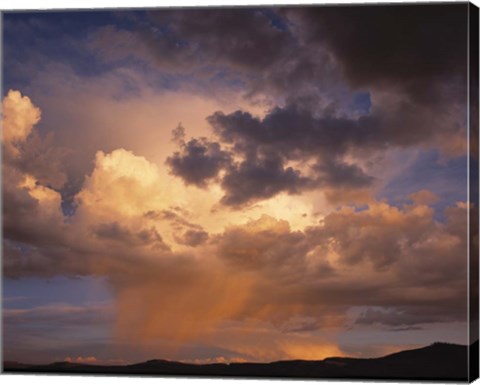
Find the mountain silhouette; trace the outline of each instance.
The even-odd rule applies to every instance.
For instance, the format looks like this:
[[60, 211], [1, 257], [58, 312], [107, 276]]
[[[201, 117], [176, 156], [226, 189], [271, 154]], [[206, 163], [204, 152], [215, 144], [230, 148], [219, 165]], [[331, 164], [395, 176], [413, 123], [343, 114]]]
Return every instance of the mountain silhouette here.
[[[444, 343], [435, 343], [429, 346], [417, 349], [403, 351], [378, 358], [361, 358], [333, 357], [318, 361], [295, 360], [266, 363], [220, 363], [200, 365], [163, 360], [152, 360], [136, 364], [112, 366], [59, 362], [46, 365], [31, 365], [14, 362], [4, 362], [4, 372], [58, 373], [103, 374], [130, 375], [134, 374], [143, 375], [171, 375], [240, 377], [324, 378], [349, 379], [377, 379], [390, 380], [394, 379], [419, 380], [464, 381], [468, 380], [468, 346]], [[478, 351], [478, 340], [475, 347]]]

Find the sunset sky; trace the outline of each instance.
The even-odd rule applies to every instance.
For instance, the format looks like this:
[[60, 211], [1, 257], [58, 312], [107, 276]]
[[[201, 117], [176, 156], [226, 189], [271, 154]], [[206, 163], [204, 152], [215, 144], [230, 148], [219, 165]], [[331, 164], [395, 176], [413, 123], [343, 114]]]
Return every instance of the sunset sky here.
[[64, 360], [103, 364], [122, 364], [157, 358], [201, 363], [324, 358], [330, 356], [372, 357], [440, 341], [467, 344], [467, 3], [453, 5], [207, 9], [71, 12], [7, 12], [3, 14], [3, 359], [37, 364]]

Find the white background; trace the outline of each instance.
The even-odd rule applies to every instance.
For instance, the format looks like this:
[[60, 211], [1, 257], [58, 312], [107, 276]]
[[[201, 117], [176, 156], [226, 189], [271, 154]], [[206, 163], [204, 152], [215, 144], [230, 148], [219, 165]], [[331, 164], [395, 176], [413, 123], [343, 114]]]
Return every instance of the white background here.
[[[127, 7], [127, 8], [173, 6], [185, 6], [218, 5], [225, 6], [232, 5], [256, 5], [279, 4], [313, 4], [368, 3], [400, 3], [431, 2], [433, 1], [397, 0], [136, 0], [40, 0], [0, 0], [0, 10], [15, 9], [37, 9], [68, 8], [96, 8]], [[473, 4], [480, 6], [480, 0], [472, 0]], [[456, 2], [456, 0], [449, 0], [449, 2]]]
[[[169, 6], [230, 5], [256, 5], [279, 4], [320, 4], [359, 3], [416, 2], [411, 0], [403, 1], [368, 0], [359, 1], [355, 0], [247, 0], [139, 0], [17, 0], [0, 0], [0, 10], [38, 9], [71, 8], [79, 9], [92, 8], [106, 8], [119, 7], [128, 8]], [[45, 385], [84, 385], [87, 381], [89, 385], [133, 385], [141, 381], [143, 385], [153, 384], [172, 385], [205, 385], [209, 384], [228, 385], [249, 385], [302, 384], [313, 383], [309, 381], [238, 379], [160, 378], [119, 377], [91, 376], [85, 377], [81, 376], [23, 375], [1, 375], [0, 379], [1, 385], [22, 385], [26, 384]], [[335, 381], [331, 382], [339, 385], [366, 384], [373, 383], [366, 381], [360, 382]], [[327, 381], [315, 381], [319, 384], [327, 384]], [[479, 6], [480, 0], [474, 0], [474, 4]]]

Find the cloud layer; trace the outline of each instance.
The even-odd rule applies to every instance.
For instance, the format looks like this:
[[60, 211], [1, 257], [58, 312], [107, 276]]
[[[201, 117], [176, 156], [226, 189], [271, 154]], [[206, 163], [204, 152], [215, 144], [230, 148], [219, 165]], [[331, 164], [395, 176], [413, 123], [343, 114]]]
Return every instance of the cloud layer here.
[[[121, 148], [109, 154], [97, 153], [94, 169], [77, 196], [78, 209], [75, 215], [66, 221], [60, 208], [61, 196], [48, 186], [42, 186], [32, 175], [21, 172], [13, 166], [4, 163], [4, 175], [11, 179], [5, 192], [4, 243], [5, 276], [105, 275], [114, 291], [117, 302], [116, 332], [122, 339], [146, 341], [159, 338], [182, 341], [201, 341], [216, 336], [216, 328], [228, 321], [260, 325], [267, 322], [272, 332], [287, 331], [286, 338], [302, 338], [302, 332], [310, 330], [340, 329], [349, 322], [345, 311], [354, 306], [381, 308], [386, 310], [366, 310], [355, 323], [409, 327], [427, 323], [459, 321], [465, 318], [466, 310], [461, 301], [465, 296], [466, 250], [466, 204], [460, 203], [445, 210], [446, 223], [437, 222], [428, 204], [433, 201], [431, 191], [421, 191], [413, 195], [414, 203], [395, 207], [383, 202], [372, 202], [363, 210], [343, 208], [326, 215], [321, 221], [302, 230], [292, 230], [288, 221], [265, 215], [233, 225], [224, 224], [223, 230], [209, 233], [198, 224], [201, 212], [189, 212], [187, 187], [143, 158]], [[235, 349], [227, 341], [225, 348]]]
[[[13, 87], [3, 98], [3, 260], [6, 279], [103, 277], [114, 299], [108, 309], [90, 304], [50, 304], [25, 309], [9, 308], [6, 314], [8, 330], [18, 330], [40, 322], [54, 336], [51, 328], [84, 322], [96, 331], [107, 329], [109, 348], [135, 352], [134, 357], [218, 361], [265, 361], [283, 359], [319, 359], [330, 355], [384, 353], [417, 341], [419, 329], [431, 338], [441, 339], [445, 330], [458, 342], [464, 342], [462, 331], [466, 321], [467, 215], [470, 208], [460, 180], [466, 155], [466, 52], [465, 5], [392, 6], [388, 7], [309, 7], [173, 10], [106, 14], [95, 25], [79, 26], [68, 15], [24, 16], [7, 18], [8, 83]], [[95, 353], [100, 342], [66, 353], [67, 344], [54, 353], [73, 362], [100, 362], [128, 358]], [[34, 31], [37, 41], [29, 59], [12, 48], [26, 44]], [[16, 351], [12, 340], [8, 351], [16, 357], [36, 341], [31, 334]], [[365, 336], [372, 336], [372, 346], [364, 345]]]

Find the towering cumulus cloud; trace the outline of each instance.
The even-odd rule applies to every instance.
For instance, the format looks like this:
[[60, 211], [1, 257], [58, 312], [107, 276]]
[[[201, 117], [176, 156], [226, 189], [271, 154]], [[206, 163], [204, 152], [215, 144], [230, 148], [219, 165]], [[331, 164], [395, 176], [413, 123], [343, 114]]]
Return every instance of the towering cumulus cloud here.
[[18, 147], [28, 137], [32, 130], [34, 125], [40, 120], [40, 110], [32, 104], [30, 99], [26, 96], [22, 96], [19, 91], [10, 90], [4, 100], [2, 108], [3, 114], [3, 122], [2, 139], [6, 150], [13, 155], [18, 155], [19, 152]]
[[[465, 5], [449, 5], [165, 10], [103, 13], [92, 19], [88, 13], [10, 13], [5, 16], [6, 85], [11, 89], [3, 97], [3, 254], [6, 332], [5, 359], [20, 361], [69, 361], [77, 363], [123, 363], [159, 358], [198, 362], [270, 361], [288, 359], [316, 359], [341, 355], [372, 356], [439, 341], [465, 343], [467, 250], [465, 33]], [[28, 56], [18, 46], [32, 50]]]

